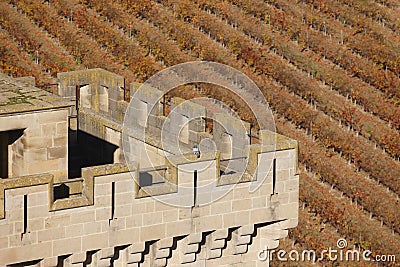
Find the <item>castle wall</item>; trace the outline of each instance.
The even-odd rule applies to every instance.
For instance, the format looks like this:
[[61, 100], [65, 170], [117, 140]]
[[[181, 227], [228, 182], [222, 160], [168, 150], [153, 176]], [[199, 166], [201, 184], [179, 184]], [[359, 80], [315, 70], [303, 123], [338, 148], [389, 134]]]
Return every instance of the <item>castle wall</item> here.
[[[90, 266], [110, 266], [112, 260], [114, 266], [137, 266], [145, 258], [145, 266], [176, 266], [195, 261], [219, 266], [235, 263], [257, 262], [256, 252], [266, 245], [277, 246], [277, 239], [287, 235], [286, 229], [297, 225], [298, 193], [298, 177], [294, 160], [295, 150], [290, 149], [277, 152], [275, 195], [271, 186], [273, 173], [269, 173], [264, 183], [253, 193], [249, 193], [249, 183], [239, 183], [221, 198], [221, 192], [225, 192], [229, 185], [217, 186], [214, 182], [212, 191], [206, 190], [197, 192], [198, 206], [193, 201], [193, 174], [190, 170], [207, 168], [198, 173], [198, 183], [200, 187], [217, 179], [218, 167], [216, 160], [206, 160], [191, 164], [180, 166], [178, 172], [178, 192], [161, 195], [159, 200], [149, 197], [138, 197], [138, 188], [130, 173], [116, 173], [108, 167], [96, 167], [99, 171], [95, 172], [93, 183], [93, 204], [74, 208], [74, 198], [59, 200], [52, 204], [51, 182], [19, 188], [5, 189], [5, 219], [0, 220], [0, 266], [14, 263], [38, 260], [38, 266], [57, 266], [59, 261], [65, 266], [83, 266], [83, 262], [92, 262]], [[175, 207], [161, 202], [178, 198], [190, 207]], [[261, 230], [265, 227], [271, 228], [267, 234]], [[207, 205], [200, 205], [211, 200], [216, 200]], [[272, 226], [262, 225], [266, 222], [271, 222]], [[260, 167], [259, 177], [264, 172]], [[185, 185], [187, 190], [180, 191]]]
[[[124, 93], [123, 89], [125, 85], [124, 78], [120, 76], [102, 69], [89, 69], [89, 70], [58, 73], [57, 75], [59, 82], [58, 91], [58, 95], [69, 101], [72, 106], [70, 109], [70, 116], [77, 116], [77, 109], [82, 108], [90, 109], [95, 112], [110, 117], [122, 119], [121, 110], [118, 103], [124, 99], [123, 93]], [[76, 105], [77, 92], [79, 92], [78, 100], [78, 107]], [[72, 119], [71, 124], [75, 125], [76, 123], [75, 119]]]
[[[159, 99], [160, 91], [153, 88], [136, 93], [129, 107], [133, 117], [124, 123], [124, 114], [128, 105], [123, 99], [121, 87], [124, 78], [99, 69], [59, 74], [59, 95], [75, 103], [76, 92], [80, 90], [79, 113], [76, 108], [40, 112], [1, 118], [0, 128], [25, 129], [22, 136], [11, 149], [15, 151], [15, 161], [22, 160], [23, 169], [17, 173], [22, 176], [0, 180], [0, 267], [18, 263], [24, 266], [58, 267], [93, 266], [265, 266], [265, 262], [258, 261], [258, 252], [266, 247], [277, 248], [280, 239], [287, 235], [287, 229], [297, 226], [298, 217], [299, 177], [297, 167], [297, 143], [281, 135], [261, 130], [259, 144], [250, 144], [248, 124], [230, 116], [217, 114], [212, 135], [205, 131], [206, 108], [198, 104], [178, 98], [171, 99], [171, 112], [164, 115], [165, 101]], [[81, 131], [119, 147], [113, 153], [114, 164], [83, 168], [80, 178], [66, 180], [63, 156], [67, 155], [67, 116], [76, 120], [76, 125]], [[167, 134], [178, 138], [179, 142], [162, 143], [161, 130], [163, 123]], [[202, 144], [205, 139], [199, 159], [191, 150], [194, 142]], [[237, 168], [229, 169], [228, 161], [237, 161], [246, 165], [240, 172]], [[54, 196], [55, 187], [66, 189], [70, 194]], [[122, 132], [127, 136], [123, 147]], [[141, 183], [141, 177], [152, 180]], [[155, 108], [150, 110], [151, 102], [155, 102]], [[178, 144], [182, 151], [176, 152]], [[136, 92], [133, 85], [131, 95]], [[185, 134], [177, 131], [183, 128]], [[57, 164], [59, 169], [52, 169]]]

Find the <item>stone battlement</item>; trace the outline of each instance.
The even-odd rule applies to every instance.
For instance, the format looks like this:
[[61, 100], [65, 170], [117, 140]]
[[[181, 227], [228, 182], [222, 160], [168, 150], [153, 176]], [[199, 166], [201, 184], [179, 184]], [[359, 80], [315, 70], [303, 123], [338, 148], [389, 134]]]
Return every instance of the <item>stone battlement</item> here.
[[[66, 105], [54, 108], [51, 112], [61, 112], [61, 116], [49, 117], [48, 124], [55, 123], [55, 129], [45, 130], [40, 122], [43, 111], [31, 111], [21, 115], [39, 117], [39, 124], [23, 124], [22, 133], [7, 149], [12, 156], [15, 142], [31, 144], [32, 125], [38, 135], [50, 136], [51, 143], [41, 143], [32, 157], [39, 166], [37, 171], [28, 170], [18, 175], [9, 169], [8, 176], [0, 180], [0, 266], [90, 266], [226, 266], [236, 264], [242, 266], [264, 266], [258, 259], [258, 251], [265, 248], [277, 248], [280, 239], [287, 235], [287, 229], [297, 226], [298, 216], [299, 181], [297, 162], [297, 142], [281, 135], [261, 130], [258, 134], [259, 143], [251, 143], [249, 136], [243, 138], [237, 128], [240, 123], [247, 131], [251, 127], [244, 122], [223, 114], [215, 114], [212, 132], [208, 131], [205, 119], [208, 110], [201, 104], [176, 98], [170, 100], [169, 113], [165, 112], [166, 101], [154, 101], [158, 104], [152, 109], [145, 105], [161, 95], [157, 89], [150, 88], [136, 98], [134, 126], [125, 131], [123, 120], [128, 105], [123, 96], [123, 78], [100, 69], [59, 74], [59, 95]], [[77, 178], [66, 177], [68, 170], [66, 160], [73, 160], [62, 153], [62, 170], [46, 170], [46, 163], [50, 154], [47, 145], [53, 146], [60, 134], [63, 141], [62, 145], [68, 148], [65, 153], [72, 153], [72, 146], [79, 148], [79, 142], [95, 139], [113, 144], [114, 149], [102, 150], [101, 154], [111, 153], [109, 164], [83, 166]], [[160, 141], [161, 129], [174, 136], [189, 150], [180, 155]], [[241, 172], [229, 166], [226, 162], [246, 160], [246, 168]], [[192, 142], [200, 143], [202, 153], [198, 159], [190, 150]], [[143, 140], [132, 128], [149, 132]], [[122, 151], [124, 134], [129, 142], [128, 151]], [[0, 117], [0, 126], [4, 126], [4, 121], [10, 121], [9, 117]], [[92, 137], [73, 136], [79, 131]], [[20, 162], [23, 166], [28, 160], [25, 153]], [[61, 123], [69, 126], [69, 135], [67, 128], [56, 128]], [[175, 132], [175, 128], [184, 129], [185, 133]], [[5, 130], [21, 129], [19, 124], [14, 127]], [[135, 158], [125, 163], [130, 154]], [[214, 141], [215, 147], [210, 146], [209, 140]], [[131, 95], [137, 86], [133, 83]]]

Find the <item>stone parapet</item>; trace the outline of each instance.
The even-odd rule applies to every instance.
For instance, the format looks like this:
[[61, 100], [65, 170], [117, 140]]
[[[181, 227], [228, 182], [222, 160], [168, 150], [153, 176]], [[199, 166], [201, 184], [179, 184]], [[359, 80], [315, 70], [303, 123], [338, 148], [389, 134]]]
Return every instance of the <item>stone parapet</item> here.
[[[225, 262], [221, 258], [228, 254], [238, 262], [244, 261], [240, 256], [252, 249], [263, 249], [254, 246], [258, 237], [255, 233], [270, 223], [277, 232], [297, 226], [298, 192], [298, 178], [296, 174], [294, 158], [295, 148], [275, 152], [276, 170], [269, 174], [254, 192], [249, 192], [249, 182], [242, 182], [226, 190], [227, 185], [218, 185], [214, 183], [212, 190], [196, 192], [199, 203], [194, 203], [193, 189], [188, 193], [180, 190], [184, 184], [190, 186], [192, 174], [180, 171], [179, 163], [176, 181], [177, 191], [164, 193], [165, 200], [179, 197], [188, 207], [180, 207], [164, 204], [162, 198], [156, 199], [139, 195], [141, 190], [149, 192], [152, 187], [156, 188], [159, 184], [151, 185], [147, 188], [139, 188], [135, 177], [140, 174], [138, 165], [130, 166], [137, 171], [131, 174], [125, 164], [117, 164], [84, 168], [82, 178], [70, 183], [82, 183], [82, 191], [69, 198], [53, 200], [53, 176], [48, 174], [2, 180], [0, 184], [5, 212], [0, 210], [0, 214], [4, 218], [0, 222], [0, 234], [3, 240], [0, 250], [0, 266], [21, 262], [37, 261], [43, 266], [57, 266], [58, 262], [64, 266], [74, 266], [90, 261], [97, 262], [98, 266], [110, 266], [111, 260], [115, 266], [134, 266], [139, 263], [149, 262], [151, 266], [176, 266], [202, 260], [209, 262]], [[217, 181], [218, 166], [214, 157], [201, 161], [213, 167], [198, 173], [199, 182], [213, 180]], [[273, 235], [268, 242], [275, 243], [287, 233], [283, 231], [281, 235]], [[262, 176], [263, 168], [259, 166], [258, 175]], [[211, 202], [203, 205], [202, 200]], [[273, 179], [276, 175], [275, 185]]]

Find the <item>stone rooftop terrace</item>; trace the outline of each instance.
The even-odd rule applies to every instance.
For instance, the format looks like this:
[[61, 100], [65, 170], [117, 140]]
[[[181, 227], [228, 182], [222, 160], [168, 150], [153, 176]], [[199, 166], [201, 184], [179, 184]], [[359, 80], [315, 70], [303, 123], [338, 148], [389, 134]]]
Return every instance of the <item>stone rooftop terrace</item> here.
[[29, 83], [17, 80], [10, 77], [6, 75], [0, 73], [0, 115], [6, 114], [17, 113], [40, 110], [51, 109], [71, 106], [66, 102], [62, 98], [58, 96], [45, 91], [34, 86]]

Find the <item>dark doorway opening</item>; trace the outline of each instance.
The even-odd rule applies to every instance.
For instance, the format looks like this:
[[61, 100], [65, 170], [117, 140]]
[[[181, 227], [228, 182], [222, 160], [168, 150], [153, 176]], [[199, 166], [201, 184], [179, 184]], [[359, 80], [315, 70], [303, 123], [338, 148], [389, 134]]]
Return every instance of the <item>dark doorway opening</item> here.
[[114, 153], [119, 147], [106, 141], [94, 136], [79, 130], [75, 131], [73, 130], [69, 130], [69, 141], [68, 170], [68, 174], [69, 178], [76, 178], [81, 177], [81, 172], [82, 168], [93, 166], [96, 166], [114, 163]]
[[[0, 177], [3, 178], [8, 178], [10, 173], [9, 166], [10, 150], [10, 146], [14, 144], [19, 138], [21, 138], [25, 129], [18, 129], [16, 130], [12, 130], [0, 132], [0, 161], [1, 159], [0, 168]], [[20, 151], [21, 157], [23, 152], [24, 151]]]

